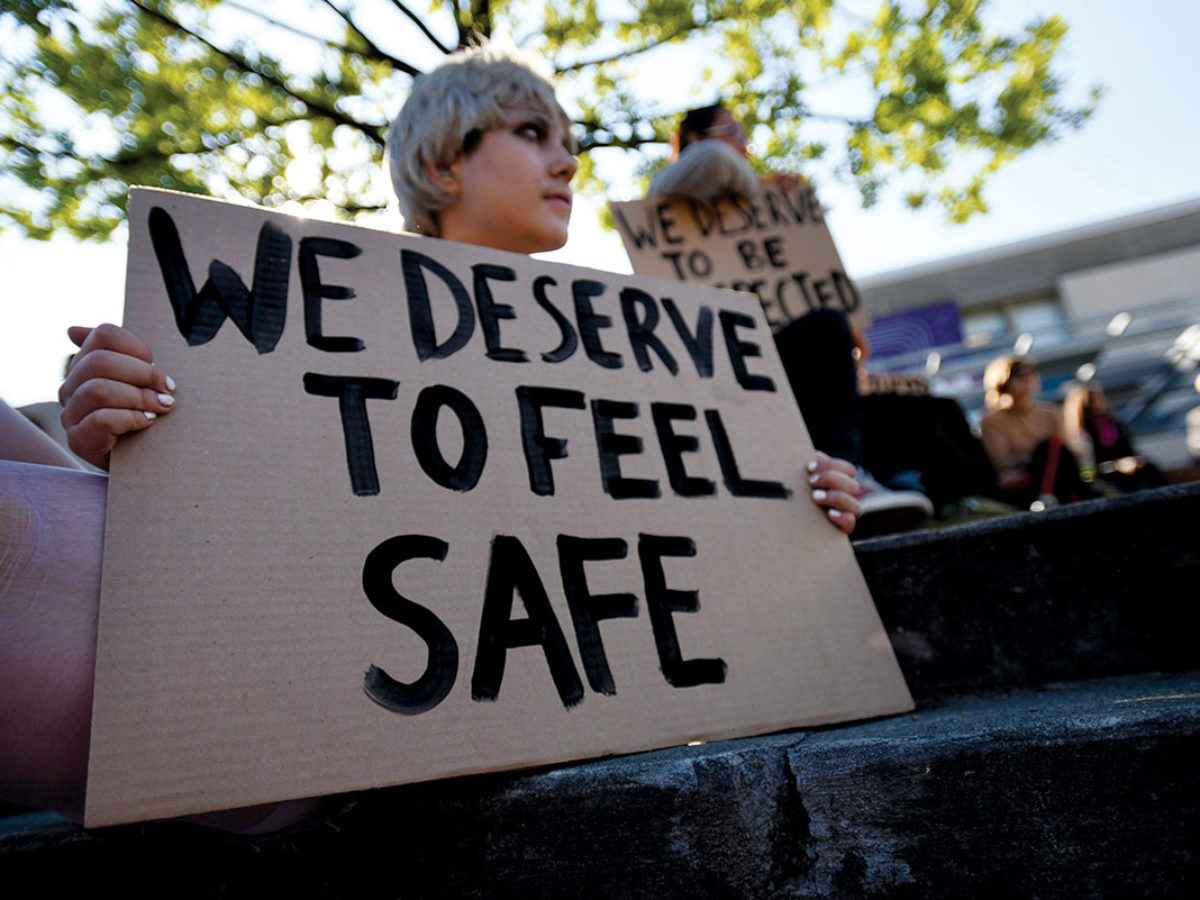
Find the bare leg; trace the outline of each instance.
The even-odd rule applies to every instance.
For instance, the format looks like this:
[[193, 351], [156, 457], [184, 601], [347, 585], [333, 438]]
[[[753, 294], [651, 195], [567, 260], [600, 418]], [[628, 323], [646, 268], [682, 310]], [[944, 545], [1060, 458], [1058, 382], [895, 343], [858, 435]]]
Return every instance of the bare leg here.
[[88, 750], [107, 478], [78, 471], [0, 460], [0, 686], [0, 795], [15, 803], [52, 809], [77, 819], [82, 814]]
[[[0, 459], [0, 798], [27, 806], [50, 809], [77, 820], [82, 818], [87, 771], [107, 484], [106, 476]], [[192, 820], [221, 829], [253, 833], [284, 827], [310, 815], [319, 803], [315, 800], [302, 800], [197, 816]]]

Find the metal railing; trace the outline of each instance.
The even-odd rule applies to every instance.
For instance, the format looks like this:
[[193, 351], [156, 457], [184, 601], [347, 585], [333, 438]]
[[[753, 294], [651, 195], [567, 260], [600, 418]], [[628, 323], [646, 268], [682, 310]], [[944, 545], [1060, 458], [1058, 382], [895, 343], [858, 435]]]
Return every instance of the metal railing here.
[[1009, 331], [926, 349], [898, 356], [867, 360], [867, 370], [873, 374], [917, 374], [926, 376], [934, 393], [955, 397], [970, 410], [982, 405], [982, 373], [988, 362], [1002, 354], [1032, 355], [1039, 363], [1046, 399], [1054, 398], [1065, 381], [1095, 379], [1104, 385], [1123, 416], [1141, 415], [1153, 405], [1153, 399], [1192, 380], [1200, 357], [1200, 294], [1148, 304], [1120, 313], [1064, 321], [1053, 326], [1024, 332]]

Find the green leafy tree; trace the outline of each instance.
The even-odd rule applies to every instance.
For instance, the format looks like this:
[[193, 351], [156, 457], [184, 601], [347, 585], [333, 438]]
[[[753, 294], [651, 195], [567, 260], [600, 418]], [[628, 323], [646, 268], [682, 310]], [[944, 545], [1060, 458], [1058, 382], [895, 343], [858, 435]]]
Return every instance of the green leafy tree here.
[[893, 180], [914, 207], [936, 201], [957, 221], [986, 209], [982, 190], [989, 175], [1017, 155], [1083, 123], [1099, 92], [1080, 105], [1068, 105], [1053, 63], [1068, 26], [1056, 16], [1034, 21], [1016, 35], [995, 34], [984, 24], [985, 0], [428, 0], [424, 6], [396, 0], [9, 0], [0, 8], [0, 180], [5, 198], [0, 223], [40, 238], [62, 228], [80, 237], [104, 238], [122, 221], [128, 185], [145, 184], [355, 217], [387, 206], [388, 188], [380, 163], [386, 127], [414, 79], [444, 55], [483, 36], [504, 35], [548, 58], [575, 121], [585, 184], [614, 157], [633, 155], [642, 174], [660, 161], [681, 107], [722, 97], [760, 142], [758, 155], [764, 168], [855, 180], [867, 205]]

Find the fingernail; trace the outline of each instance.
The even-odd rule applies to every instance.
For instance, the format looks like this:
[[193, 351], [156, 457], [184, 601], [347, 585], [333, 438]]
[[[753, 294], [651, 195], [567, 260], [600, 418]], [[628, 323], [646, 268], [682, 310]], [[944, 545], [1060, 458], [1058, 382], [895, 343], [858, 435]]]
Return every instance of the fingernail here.
[[144, 411], [144, 416], [149, 420], [153, 420], [157, 418], [157, 414], [151, 411]]
[[816, 484], [820, 479], [820, 474], [815, 473], [809, 476], [809, 480], [811, 484]]
[[171, 376], [167, 375], [165, 379], [167, 390], [173, 392], [176, 388], [176, 384], [174, 380]]
[[810, 472], [816, 472], [818, 467], [818, 462], [815, 460], [808, 462], [806, 469]]
[[831, 519], [836, 520], [840, 519], [843, 515], [842, 511], [835, 509], [830, 509], [826, 511], [828, 515]]
[[828, 495], [826, 490], [822, 489], [816, 489], [812, 491], [812, 496], [814, 500], [819, 501], [824, 501]]
[[160, 393], [156, 395], [158, 400], [163, 406], [171, 407], [175, 401], [172, 395], [165, 393]]

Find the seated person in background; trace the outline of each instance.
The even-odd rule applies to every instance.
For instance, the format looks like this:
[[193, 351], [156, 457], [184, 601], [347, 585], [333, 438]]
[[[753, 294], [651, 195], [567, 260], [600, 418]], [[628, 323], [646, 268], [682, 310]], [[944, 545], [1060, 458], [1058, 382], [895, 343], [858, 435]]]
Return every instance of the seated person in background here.
[[1061, 415], [1055, 407], [1036, 402], [1041, 385], [1036, 367], [1031, 360], [1004, 356], [990, 362], [984, 373], [985, 400], [989, 413], [980, 421], [981, 439], [999, 476], [1000, 498], [1024, 509], [1036, 502], [1046, 506], [1086, 499], [1095, 495], [1093, 489], [1082, 481], [1075, 456], [1064, 445], [1064, 429]]
[[1130, 492], [1166, 485], [1166, 479], [1156, 465], [1140, 457], [1133, 445], [1131, 432], [1110, 409], [1104, 389], [1098, 382], [1073, 387], [1064, 402], [1063, 412], [1067, 442], [1081, 460], [1090, 460], [1095, 464], [1097, 478], [1123, 492]]
[[[815, 447], [828, 455], [854, 464], [862, 488], [862, 511], [856, 536], [865, 537], [910, 529], [921, 524], [933, 514], [932, 502], [918, 490], [888, 490], [865, 470], [855, 350], [865, 346], [865, 340], [851, 328], [845, 315], [840, 309], [824, 308], [812, 311], [786, 325], [773, 335], [791, 386]], [[750, 196], [766, 185], [789, 191], [801, 182], [796, 175], [772, 174], [760, 180], [746, 159], [750, 149], [746, 131], [720, 103], [687, 111], [672, 141], [672, 161], [653, 177], [646, 196], [679, 196], [704, 201], [723, 196]]]
[[987, 503], [984, 498], [996, 499], [997, 475], [982, 444], [972, 430], [956, 398], [930, 395], [927, 379], [919, 375], [864, 375], [860, 376], [863, 443], [867, 468], [887, 484], [899, 472], [918, 472], [921, 488], [935, 507], [939, 520], [965, 521], [1013, 510], [1005, 504]]
[[[415, 81], [411, 95], [391, 129], [387, 144], [393, 182], [408, 226], [422, 234], [525, 254], [554, 249], [565, 243], [571, 208], [571, 181], [577, 169], [568, 121], [548, 82], [518, 58], [486, 47], [455, 53], [439, 68]], [[20, 482], [59, 470], [24, 465], [31, 474], [8, 469], [19, 464], [0, 461], [0, 500], [18, 496], [29, 514], [0, 522], [0, 552], [29, 560], [22, 579], [9, 580], [0, 595], [1, 609], [15, 611], [0, 621], [0, 798], [76, 816], [81, 813], [86, 775], [104, 507], [104, 489], [88, 491], [88, 508], [40, 508], [35, 487], [26, 492]], [[151, 349], [124, 328], [72, 328], [71, 337], [81, 347], [60, 390], [64, 424], [73, 451], [106, 469], [110, 452], [121, 435], [148, 427], [175, 407], [176, 384], [154, 364]], [[853, 466], [819, 454], [806, 473], [814, 498], [838, 530], [852, 531], [859, 509]], [[313, 801], [294, 801], [200, 817], [206, 823], [239, 830], [261, 831], [284, 826], [312, 812]], [[51, 440], [31, 433], [6, 453], [26, 461], [66, 465], [72, 461], [55, 457]], [[53, 579], [56, 594], [48, 597], [39, 580]]]

